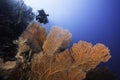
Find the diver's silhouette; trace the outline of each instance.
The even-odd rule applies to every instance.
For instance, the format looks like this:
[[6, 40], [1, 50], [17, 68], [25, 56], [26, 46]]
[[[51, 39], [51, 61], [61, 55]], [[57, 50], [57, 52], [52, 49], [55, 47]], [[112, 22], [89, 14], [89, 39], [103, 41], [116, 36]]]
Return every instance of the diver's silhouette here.
[[38, 13], [40, 13], [36, 16], [36, 20], [41, 23], [45, 23], [44, 24], [48, 23], [48, 18], [46, 17], [50, 15], [48, 13], [47, 15], [43, 9], [42, 10], [38, 10]]

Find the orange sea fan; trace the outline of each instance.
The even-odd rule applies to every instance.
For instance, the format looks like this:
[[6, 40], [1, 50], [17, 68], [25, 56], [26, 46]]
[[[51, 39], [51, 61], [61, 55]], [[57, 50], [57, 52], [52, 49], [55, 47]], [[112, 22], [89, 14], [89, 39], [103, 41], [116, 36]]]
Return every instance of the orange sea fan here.
[[[102, 44], [97, 44], [94, 46], [90, 43], [83, 41], [81, 41], [76, 44], [74, 44], [72, 48], [64, 50], [65, 51], [59, 52], [58, 53], [59, 47], [63, 46], [63, 44], [64, 40], [68, 41], [67, 46], [70, 40], [71, 36], [71, 35], [68, 31], [64, 30], [61, 28], [54, 26], [56, 27], [52, 27], [52, 28], [46, 39], [46, 40], [43, 45], [43, 50], [42, 54], [41, 53], [36, 55], [33, 59], [32, 62], [31, 74], [35, 75], [35, 74], [39, 76], [36, 76], [36, 79], [34, 78], [33, 80], [67, 80], [81, 80], [85, 78], [87, 72], [91, 69], [95, 68], [101, 62], [107, 62], [110, 58], [111, 57], [108, 48]], [[39, 56], [41, 57], [38, 56], [41, 55], [43, 56]], [[64, 47], [66, 47], [65, 45]], [[42, 70], [42, 74], [41, 72]], [[33, 75], [32, 77], [34, 77]]]
[[[52, 28], [46, 39], [46, 40], [43, 46], [43, 50], [45, 53], [49, 55], [54, 55], [54, 53], [61, 47], [63, 48], [66, 47], [69, 43], [71, 38], [71, 34], [67, 30], [63, 30], [62, 28], [56, 27], [56, 26], [52, 27]], [[65, 41], [66, 43], [64, 43]], [[64, 44], [63, 43], [64, 43]]]
[[[30, 80], [83, 80], [85, 77], [87, 72], [92, 69], [94, 68], [102, 62], [106, 62], [110, 59], [111, 55], [110, 56], [109, 50], [105, 45], [101, 44], [97, 44], [93, 46], [92, 44], [84, 41], [80, 41], [72, 46], [70, 49], [64, 49], [68, 46], [72, 35], [71, 34], [69, 31], [63, 29], [56, 26], [52, 27], [50, 32], [47, 36], [47, 33], [45, 29], [37, 23], [35, 23], [33, 22], [25, 31], [20, 37], [22, 37], [27, 40], [27, 44], [23, 44], [29, 46], [30, 50], [33, 50], [32, 54], [33, 53], [34, 55], [35, 51], [34, 50], [38, 49], [37, 54], [36, 54], [32, 57], [31, 62], [30, 69], [31, 67], [30, 74]], [[63, 48], [63, 50], [62, 51], [59, 49]], [[19, 46], [18, 50], [18, 52], [20, 48]], [[32, 34], [29, 34], [30, 33]]]

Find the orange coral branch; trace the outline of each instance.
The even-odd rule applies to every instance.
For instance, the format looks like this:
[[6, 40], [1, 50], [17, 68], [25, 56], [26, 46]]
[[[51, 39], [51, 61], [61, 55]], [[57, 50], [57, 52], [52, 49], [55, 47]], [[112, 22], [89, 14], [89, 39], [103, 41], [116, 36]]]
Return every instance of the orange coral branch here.
[[[56, 53], [57, 51], [60, 47], [66, 47], [68, 44], [71, 37], [71, 34], [67, 31], [55, 26], [53, 27], [52, 28], [50, 32], [47, 37], [47, 38], [43, 46], [43, 50], [46, 54], [50, 55], [54, 55], [55, 51]], [[66, 43], [63, 42], [68, 41]], [[65, 45], [62, 44], [64, 43]]]

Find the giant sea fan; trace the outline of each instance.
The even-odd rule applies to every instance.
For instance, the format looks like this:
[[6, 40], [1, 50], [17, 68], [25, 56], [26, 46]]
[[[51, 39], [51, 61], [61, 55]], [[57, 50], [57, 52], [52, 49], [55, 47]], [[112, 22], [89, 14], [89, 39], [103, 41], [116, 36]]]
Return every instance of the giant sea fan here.
[[[111, 55], [110, 56], [109, 50], [105, 45], [101, 44], [100, 43], [93, 46], [92, 44], [84, 41], [80, 41], [77, 43], [73, 44], [73, 45], [70, 49], [66, 49], [66, 48], [69, 44], [71, 37], [72, 36], [70, 32], [59, 27], [55, 26], [52, 27], [50, 32], [48, 35], [44, 27], [40, 26], [38, 23], [34, 22], [23, 32], [23, 33], [19, 38], [18, 42], [17, 40], [18, 48], [18, 52], [16, 56], [17, 59], [23, 63], [26, 61], [25, 57], [21, 55], [23, 54], [27, 51], [28, 51], [33, 54], [33, 55], [30, 62], [31, 63], [30, 68], [29, 79], [32, 80], [81, 80], [85, 78], [87, 72], [92, 69], [94, 68], [102, 62], [106, 62], [110, 59]], [[62, 48], [62, 52], [61, 50]]]

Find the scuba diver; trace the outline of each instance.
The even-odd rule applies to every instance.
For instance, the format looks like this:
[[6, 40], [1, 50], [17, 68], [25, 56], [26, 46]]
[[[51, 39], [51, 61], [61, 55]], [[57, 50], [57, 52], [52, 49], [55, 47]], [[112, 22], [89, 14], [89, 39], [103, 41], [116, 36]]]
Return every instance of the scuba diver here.
[[43, 9], [40, 10], [38, 10], [38, 14], [39, 13], [36, 17], [36, 20], [41, 23], [45, 23], [44, 24], [48, 23], [48, 18], [46, 17], [50, 15], [48, 13], [47, 15]]

